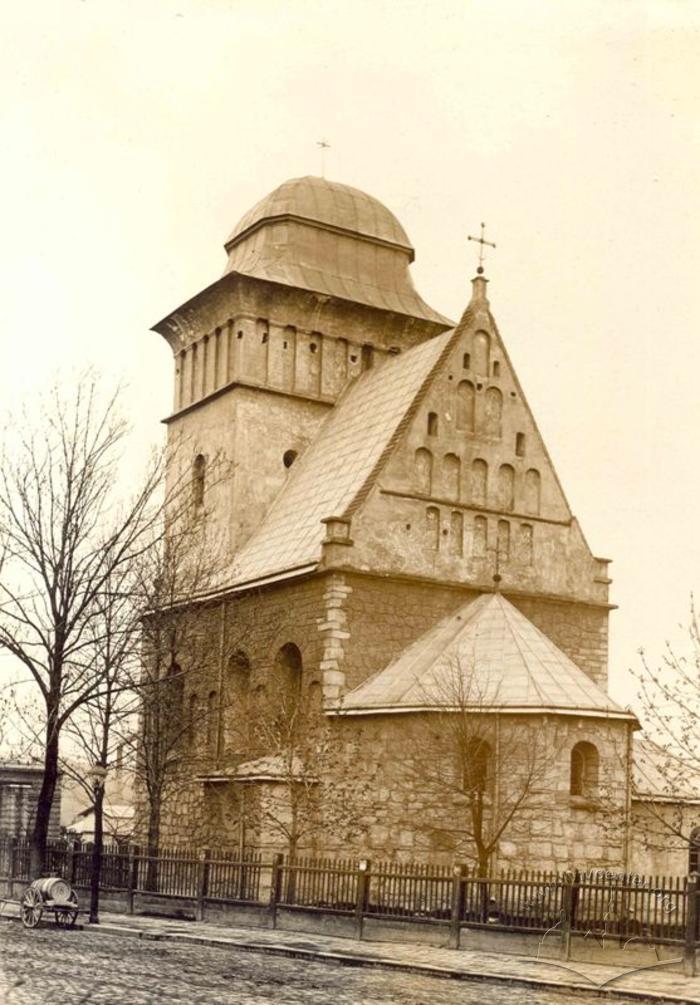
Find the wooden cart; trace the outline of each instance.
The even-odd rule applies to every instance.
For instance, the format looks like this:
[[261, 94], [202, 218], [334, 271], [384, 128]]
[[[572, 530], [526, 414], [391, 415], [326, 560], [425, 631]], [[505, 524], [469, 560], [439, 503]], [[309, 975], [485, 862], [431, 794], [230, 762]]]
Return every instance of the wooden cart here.
[[58, 877], [46, 877], [35, 880], [25, 891], [20, 904], [20, 912], [23, 925], [28, 928], [35, 928], [39, 923], [44, 913], [53, 913], [55, 922], [59, 927], [70, 928], [74, 926], [79, 911], [77, 896], [68, 882]]

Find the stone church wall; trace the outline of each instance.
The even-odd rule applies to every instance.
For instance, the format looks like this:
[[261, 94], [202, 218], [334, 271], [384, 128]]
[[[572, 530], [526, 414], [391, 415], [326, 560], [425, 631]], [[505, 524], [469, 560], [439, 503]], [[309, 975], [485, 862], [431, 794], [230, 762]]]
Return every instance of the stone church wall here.
[[[530, 796], [503, 835], [491, 868], [505, 867], [553, 869], [580, 868], [624, 868], [625, 852], [623, 836], [626, 799], [626, 773], [624, 761], [626, 724], [580, 723], [573, 719], [531, 718], [531, 729], [546, 732], [549, 748]], [[434, 738], [440, 729], [439, 720], [413, 714], [346, 717], [340, 724], [360, 777], [366, 779], [365, 796], [358, 798], [358, 818], [363, 835], [346, 840], [342, 834], [327, 834], [326, 844], [336, 854], [366, 855], [374, 859], [450, 861], [468, 860], [474, 847], [455, 836], [460, 828], [459, 815], [467, 813], [466, 803], [447, 788], [438, 796], [426, 780], [435, 767], [430, 758], [448, 759], [455, 753], [447, 747], [441, 749]], [[570, 752], [574, 744], [585, 739], [595, 744], [600, 756], [599, 799], [588, 801], [570, 796]]]

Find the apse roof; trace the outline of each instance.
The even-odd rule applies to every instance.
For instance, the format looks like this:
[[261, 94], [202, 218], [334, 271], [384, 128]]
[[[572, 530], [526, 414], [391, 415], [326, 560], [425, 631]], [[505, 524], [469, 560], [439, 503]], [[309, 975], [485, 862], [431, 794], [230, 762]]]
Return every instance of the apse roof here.
[[543, 712], [635, 720], [634, 716], [620, 707], [563, 652], [501, 594], [483, 594], [446, 618], [406, 649], [386, 667], [343, 697], [338, 710], [344, 714], [363, 714], [471, 707], [477, 710], [520, 712]]
[[259, 527], [235, 559], [232, 571], [232, 585], [255, 582], [277, 576], [287, 571], [314, 567], [321, 557], [321, 544], [325, 534], [324, 518], [343, 515], [370, 482], [372, 475], [433, 370], [450, 343], [453, 332], [445, 332], [365, 372], [345, 391], [323, 425], [319, 434], [291, 469], [288, 480]]

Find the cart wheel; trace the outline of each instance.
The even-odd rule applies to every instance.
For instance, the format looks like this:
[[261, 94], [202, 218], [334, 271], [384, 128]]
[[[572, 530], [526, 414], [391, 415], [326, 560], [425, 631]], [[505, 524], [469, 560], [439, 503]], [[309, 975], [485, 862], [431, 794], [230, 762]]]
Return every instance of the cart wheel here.
[[69, 929], [74, 927], [77, 918], [78, 912], [69, 908], [63, 908], [55, 911], [55, 920], [58, 927], [65, 929]]
[[78, 906], [78, 900], [75, 892], [71, 890], [69, 898], [64, 905], [55, 912], [56, 918], [56, 923], [61, 927], [67, 929], [74, 927], [79, 913]]
[[24, 893], [21, 904], [21, 917], [24, 927], [31, 928], [35, 928], [40, 922], [43, 912], [43, 899], [41, 893], [33, 887], [29, 887]]

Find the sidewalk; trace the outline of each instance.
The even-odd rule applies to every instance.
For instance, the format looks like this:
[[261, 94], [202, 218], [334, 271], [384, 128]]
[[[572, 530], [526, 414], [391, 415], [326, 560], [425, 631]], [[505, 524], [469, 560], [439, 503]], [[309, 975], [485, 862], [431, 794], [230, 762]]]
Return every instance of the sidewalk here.
[[102, 913], [100, 925], [90, 929], [106, 935], [113, 934], [223, 946], [234, 945], [237, 949], [309, 959], [333, 961], [352, 966], [379, 966], [455, 979], [499, 981], [521, 986], [540, 987], [551, 990], [596, 992], [605, 998], [623, 998], [700, 1005], [700, 977], [686, 978], [680, 973], [663, 968], [628, 970], [622, 968], [572, 961], [566, 964], [520, 956], [463, 949], [457, 950], [394, 942], [363, 942], [330, 936], [254, 928], [232, 928], [206, 923], [187, 922], [170, 919]]

